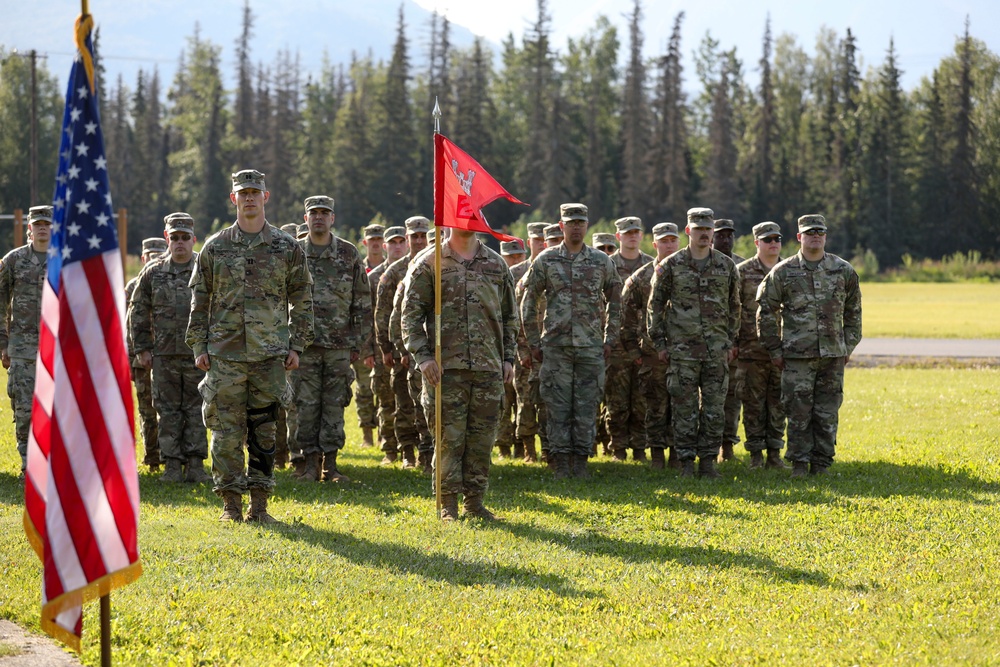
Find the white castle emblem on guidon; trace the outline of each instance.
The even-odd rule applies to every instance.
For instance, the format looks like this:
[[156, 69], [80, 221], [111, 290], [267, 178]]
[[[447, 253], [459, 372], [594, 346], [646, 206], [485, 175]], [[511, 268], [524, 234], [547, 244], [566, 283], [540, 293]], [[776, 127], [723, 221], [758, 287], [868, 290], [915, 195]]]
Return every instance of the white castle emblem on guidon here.
[[475, 170], [470, 169], [467, 173], [467, 176], [458, 170], [458, 161], [454, 159], [451, 162], [452, 170], [458, 180], [461, 187], [466, 194], [466, 195], [471, 196], [471, 191], [473, 180], [476, 174]]

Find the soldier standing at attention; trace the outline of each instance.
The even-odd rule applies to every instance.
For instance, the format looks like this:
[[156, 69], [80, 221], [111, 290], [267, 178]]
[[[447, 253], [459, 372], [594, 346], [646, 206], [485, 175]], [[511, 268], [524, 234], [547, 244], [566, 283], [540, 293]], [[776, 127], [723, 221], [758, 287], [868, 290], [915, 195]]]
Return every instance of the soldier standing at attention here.
[[[376, 408], [371, 373], [374, 366], [374, 352], [372, 355], [362, 354], [352, 365], [355, 383], [354, 395], [359, 427], [362, 431], [362, 448], [374, 447], [374, 431], [377, 426]], [[366, 254], [363, 260], [363, 265], [367, 274], [384, 262], [383, 245], [384, 226], [377, 224], [370, 224], [363, 229], [362, 245], [366, 248]], [[374, 297], [374, 290], [370, 294]], [[372, 316], [372, 327], [374, 322]]]
[[496, 439], [505, 383], [512, 382], [516, 332], [519, 324], [512, 277], [501, 257], [478, 240], [474, 232], [455, 228], [441, 250], [441, 368], [435, 361], [434, 327], [435, 309], [434, 253], [424, 253], [415, 260], [407, 276], [402, 318], [405, 345], [424, 377], [423, 406], [433, 426], [435, 393], [440, 390], [442, 403], [442, 439], [435, 464], [441, 467], [441, 520], [450, 521], [457, 519], [458, 493], [463, 494], [464, 515], [489, 520], [497, 519], [482, 503], [488, 484], [490, 452]]
[[[757, 291], [764, 277], [780, 260], [782, 241], [780, 226], [773, 222], [762, 222], [753, 227], [754, 241], [757, 251], [754, 257], [739, 264], [741, 299], [741, 325], [738, 339], [740, 390], [743, 408], [743, 421], [746, 438], [745, 446], [750, 455], [750, 468], [787, 468], [780, 455], [784, 443], [785, 419], [781, 401], [781, 371], [771, 363], [769, 354], [760, 344], [756, 331]], [[764, 450], [767, 454], [765, 465]]]
[[[504, 399], [497, 439], [497, 443], [499, 450], [499, 458], [522, 458], [524, 454], [524, 447], [516, 437], [516, 408], [517, 402], [513, 376], [510, 382], [504, 382]], [[505, 241], [500, 244], [500, 254], [508, 269], [512, 271], [514, 267], [523, 263], [526, 255], [525, 247], [521, 239], [513, 241]], [[523, 276], [523, 272], [519, 269], [519, 273]]]
[[26, 468], [34, 389], [43, 285], [47, 275], [47, 254], [50, 242], [53, 211], [51, 206], [34, 206], [29, 209], [28, 220], [30, 236], [29, 243], [13, 250], [0, 260], [0, 303], [3, 309], [4, 324], [0, 329], [0, 359], [4, 368], [8, 370], [7, 390], [13, 406], [17, 450], [21, 458], [21, 477]]
[[[275, 424], [277, 408], [288, 401], [291, 392], [284, 372], [298, 368], [300, 354], [313, 340], [313, 320], [310, 277], [304, 251], [292, 238], [266, 222], [264, 208], [270, 197], [261, 172], [249, 168], [233, 174], [230, 198], [237, 210], [236, 223], [207, 239], [200, 253], [191, 279], [192, 305], [186, 340], [194, 353], [196, 366], [207, 373], [200, 386], [205, 425], [212, 430], [211, 446], [215, 492], [222, 497], [225, 506], [221, 520], [242, 521], [242, 495], [249, 491], [251, 503], [246, 520], [265, 524], [277, 521], [267, 513], [267, 502], [274, 485]], [[244, 440], [249, 454], [244, 457]]]
[[[521, 309], [522, 319], [534, 362], [540, 363], [540, 392], [547, 411], [549, 445], [556, 478], [588, 476], [586, 465], [595, 441], [597, 408], [603, 393], [606, 362], [620, 334], [620, 314], [621, 281], [609, 256], [585, 245], [584, 238], [588, 223], [588, 208], [583, 204], [569, 203], [560, 205], [560, 225], [565, 235], [563, 243], [543, 252], [533, 264], [525, 277], [525, 293]], [[541, 328], [538, 323], [539, 303], [543, 296], [545, 301]]]
[[351, 398], [352, 364], [360, 360], [363, 343], [370, 336], [372, 316], [369, 284], [360, 254], [355, 246], [330, 232], [335, 220], [333, 197], [319, 195], [306, 198], [304, 218], [309, 227], [309, 236], [298, 242], [305, 254], [312, 280], [313, 342], [301, 353], [298, 368], [291, 374], [297, 413], [296, 441], [307, 461], [301, 480], [318, 481], [320, 469], [323, 481], [345, 482], [350, 480], [337, 469], [337, 455], [345, 445], [344, 410]]
[[[738, 364], [736, 359], [729, 364], [729, 382], [724, 411], [725, 415], [724, 432], [720, 444], [719, 463], [733, 458], [733, 446], [739, 442], [738, 430], [740, 417], [741, 402], [738, 389], [741, 384], [738, 373]], [[735, 241], [735, 225], [733, 220], [727, 219], [716, 219], [715, 224], [715, 230], [712, 242], [712, 247], [728, 257], [737, 265], [743, 262], [744, 258], [732, 252]]]
[[723, 429], [724, 404], [728, 382], [728, 365], [737, 355], [735, 343], [740, 321], [740, 308], [738, 275], [732, 260], [710, 247], [714, 228], [713, 210], [705, 208], [691, 208], [687, 214], [688, 246], [659, 262], [653, 277], [647, 311], [648, 331], [661, 361], [668, 364], [667, 387], [670, 395], [675, 446], [682, 466], [682, 476], [694, 476], [694, 458], [699, 458], [699, 473], [701, 477], [715, 478], [720, 476], [715, 465]]
[[212, 481], [202, 468], [208, 453], [205, 426], [201, 412], [202, 403], [198, 387], [205, 374], [191, 363], [192, 349], [183, 341], [191, 310], [191, 290], [188, 286], [197, 254], [192, 251], [196, 240], [193, 220], [188, 213], [178, 212], [165, 216], [165, 235], [169, 243], [167, 253], [148, 264], [140, 274], [128, 311], [128, 325], [136, 356], [144, 369], [152, 371], [153, 404], [159, 419], [159, 449], [166, 469], [160, 481], [200, 483]]
[[383, 239], [385, 228], [380, 224], [374, 223], [365, 227], [362, 231], [363, 233], [362, 244], [365, 248], [364, 267], [368, 274], [375, 268], [383, 263], [384, 259], [384, 243]]
[[[544, 430], [544, 407], [538, 395], [538, 365], [531, 362], [531, 357], [522, 325], [518, 331], [517, 341], [518, 351], [518, 360], [514, 372], [515, 377], [514, 382], [517, 399], [515, 456], [520, 454], [526, 463], [533, 463], [537, 461], [537, 451], [535, 445], [536, 434], [541, 437], [543, 444], [543, 450], [547, 450], [547, 435]], [[524, 288], [523, 279], [532, 263], [545, 248], [545, 229], [549, 224], [541, 221], [527, 224], [528, 238], [528, 245], [531, 255], [525, 260], [511, 268], [511, 273], [515, 286], [515, 296], [519, 311]]]
[[[158, 441], [158, 429], [157, 414], [152, 402], [152, 386], [151, 371], [143, 366], [136, 357], [130, 331], [126, 328], [126, 335], [132, 381], [136, 390], [140, 427], [142, 433], [145, 451], [143, 463], [148, 466], [150, 473], [158, 473], [161, 462]], [[140, 258], [143, 267], [154, 258], [167, 250], [167, 243], [164, 238], [152, 237], [143, 240]], [[127, 312], [138, 281], [138, 275], [129, 281], [125, 287], [126, 298], [125, 303]]]
[[801, 245], [799, 253], [778, 263], [763, 280], [758, 291], [757, 329], [760, 342], [769, 353], [772, 363], [782, 371], [781, 392], [788, 423], [788, 456], [793, 462], [792, 477], [825, 474], [835, 455], [839, 410], [843, 400], [844, 367], [862, 337], [862, 306], [858, 275], [849, 262], [825, 252], [827, 227], [824, 216], [812, 214], [799, 217], [797, 238]]

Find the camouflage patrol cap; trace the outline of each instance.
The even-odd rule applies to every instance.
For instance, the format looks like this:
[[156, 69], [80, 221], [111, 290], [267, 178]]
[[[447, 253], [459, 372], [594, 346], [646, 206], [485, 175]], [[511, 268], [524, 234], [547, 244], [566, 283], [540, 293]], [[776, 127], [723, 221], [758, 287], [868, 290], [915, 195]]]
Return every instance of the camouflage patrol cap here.
[[365, 239], [383, 238], [385, 230], [384, 226], [380, 224], [370, 224], [363, 229]]
[[423, 216], [412, 216], [406, 220], [404, 224], [407, 232], [407, 234], [414, 233], [425, 233], [429, 232], [431, 225], [429, 219]]
[[687, 226], [690, 227], [710, 228], [714, 229], [715, 225], [714, 220], [714, 213], [713, 209], [697, 207], [698, 208], [692, 208], [687, 211]]
[[428, 243], [433, 243], [435, 239], [436, 235], [436, 227], [432, 227], [427, 233], [427, 239]]
[[565, 203], [560, 205], [560, 221], [564, 222], [576, 220], [589, 221], [589, 211], [586, 205], [579, 203]]
[[558, 223], [550, 224], [545, 228], [544, 237], [546, 241], [555, 240], [559, 240], [564, 238], [564, 234]]
[[299, 225], [296, 223], [288, 223], [280, 227], [281, 231], [282, 231], [290, 235], [294, 238], [297, 236], [298, 228]]
[[143, 240], [142, 245], [142, 254], [151, 253], [157, 253], [166, 251], [168, 247], [167, 241], [163, 238], [159, 237], [151, 237]]
[[715, 219], [715, 227], [716, 231], [725, 230], [731, 230], [735, 232], [735, 225], [733, 220], [727, 219]]
[[616, 233], [623, 233], [634, 230], [643, 230], [643, 225], [641, 219], [633, 216], [620, 218], [615, 221]]
[[768, 221], [759, 223], [752, 228], [752, 232], [755, 239], [759, 239], [775, 235], [781, 235], [781, 227], [775, 222]]
[[264, 173], [254, 169], [245, 169], [232, 174], [232, 191], [237, 192], [244, 189], [256, 189], [262, 191], [266, 191], [266, 187], [264, 179], [265, 177]]
[[194, 234], [194, 220], [190, 214], [183, 212], [174, 212], [164, 217], [165, 232], [169, 233], [173, 231], [185, 231]]
[[40, 206], [34, 206], [29, 208], [28, 217], [28, 224], [45, 221], [51, 223], [53, 218], [53, 206], [42, 205]]
[[328, 196], [318, 195], [307, 197], [304, 201], [305, 212], [316, 209], [324, 209], [333, 212], [335, 203], [334, 198]]
[[654, 240], [658, 240], [668, 236], [679, 237], [679, 233], [677, 225], [671, 222], [662, 222], [654, 226], [652, 231]]
[[524, 246], [521, 240], [517, 239], [518, 240], [507, 241], [501, 242], [500, 246], [501, 250], [501, 255], [509, 256], [511, 255], [526, 254]]
[[609, 233], [601, 233], [599, 232], [592, 235], [592, 247], [597, 248], [608, 246], [617, 248], [617, 242], [615, 236]]
[[296, 238], [300, 240], [304, 238], [308, 237], [309, 233], [308, 223], [302, 223], [298, 225], [297, 230]]
[[801, 233], [809, 230], [816, 229], [827, 230], [826, 221], [824, 216], [817, 214], [807, 214], [798, 218], [798, 231]]
[[543, 222], [533, 222], [527, 224], [528, 238], [544, 238], [545, 230], [549, 223]]
[[388, 241], [394, 238], [405, 238], [406, 234], [406, 229], [401, 226], [391, 226], [386, 229], [384, 233], [383, 240]]

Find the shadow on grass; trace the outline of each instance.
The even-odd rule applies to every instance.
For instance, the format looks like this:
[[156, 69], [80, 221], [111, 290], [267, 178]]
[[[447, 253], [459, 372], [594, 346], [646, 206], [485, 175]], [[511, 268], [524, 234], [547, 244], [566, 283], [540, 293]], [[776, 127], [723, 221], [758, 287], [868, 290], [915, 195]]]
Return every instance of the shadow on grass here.
[[360, 538], [348, 533], [320, 530], [303, 523], [271, 525], [265, 528], [290, 540], [303, 542], [323, 549], [360, 566], [378, 568], [400, 575], [411, 575], [462, 586], [507, 586], [531, 589], [543, 589], [564, 597], [593, 597], [593, 594], [578, 589], [566, 578], [552, 574], [542, 574], [528, 569], [451, 557], [396, 543], [376, 542]]

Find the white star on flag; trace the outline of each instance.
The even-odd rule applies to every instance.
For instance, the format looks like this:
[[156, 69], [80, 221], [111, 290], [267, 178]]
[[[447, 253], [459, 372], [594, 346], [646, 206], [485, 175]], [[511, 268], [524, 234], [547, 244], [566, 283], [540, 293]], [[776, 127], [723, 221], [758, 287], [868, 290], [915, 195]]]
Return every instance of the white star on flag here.
[[100, 238], [96, 234], [87, 239], [88, 244], [91, 249], [96, 249], [100, 248], [101, 242]]
[[67, 232], [72, 236], [78, 236], [81, 226], [74, 221], [67, 226]]
[[87, 191], [97, 191], [98, 182], [92, 178], [85, 181], [85, 184]]
[[83, 156], [87, 155], [90, 147], [86, 144], [81, 142], [75, 146], [78, 156]]
[[82, 201], [76, 204], [78, 213], [81, 214], [89, 213], [90, 204], [86, 201]]
[[106, 214], [102, 212], [97, 216], [95, 218], [99, 226], [107, 226], [108, 224], [109, 218]]
[[84, 125], [87, 135], [95, 134], [97, 127], [97, 123], [91, 122]]

